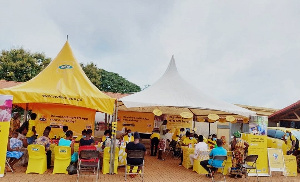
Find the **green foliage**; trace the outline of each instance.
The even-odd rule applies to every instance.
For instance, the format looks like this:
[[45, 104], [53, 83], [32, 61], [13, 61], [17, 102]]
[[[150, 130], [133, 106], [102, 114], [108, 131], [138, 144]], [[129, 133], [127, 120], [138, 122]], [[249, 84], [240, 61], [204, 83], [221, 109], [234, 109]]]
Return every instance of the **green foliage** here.
[[44, 54], [42, 53], [33, 53], [33, 54], [28, 51], [27, 51], [22, 48], [18, 48], [20, 49], [12, 49], [8, 51], [4, 50], [3, 49], [0, 55], [0, 79], [3, 79], [9, 81], [25, 82], [31, 79], [37, 75], [39, 73], [49, 64], [51, 60], [50, 58], [46, 58]]
[[97, 68], [95, 64], [91, 63], [86, 65], [81, 64], [82, 67], [84, 71], [88, 77], [92, 82], [99, 90], [107, 92], [122, 93], [128, 93], [137, 92], [141, 91], [141, 88], [137, 85], [131, 82], [130, 82], [118, 74], [116, 73], [105, 71], [107, 70]]

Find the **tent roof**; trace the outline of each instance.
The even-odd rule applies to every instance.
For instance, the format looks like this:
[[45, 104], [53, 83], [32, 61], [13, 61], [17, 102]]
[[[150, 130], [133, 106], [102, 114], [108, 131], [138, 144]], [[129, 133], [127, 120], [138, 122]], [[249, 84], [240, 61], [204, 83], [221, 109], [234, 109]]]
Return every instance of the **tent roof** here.
[[[142, 91], [129, 96], [124, 97], [121, 99], [124, 104], [128, 109], [123, 110], [143, 111], [147, 111], [154, 108], [159, 108], [164, 112], [164, 111], [177, 109], [179, 111], [190, 111], [197, 115], [204, 115], [212, 113], [219, 114], [235, 114], [245, 116], [255, 115], [257, 113], [220, 100], [215, 99], [203, 93], [199, 90], [185, 81], [179, 74], [175, 62], [174, 57], [172, 57], [168, 67], [163, 76], [155, 83], [153, 85]], [[161, 109], [163, 106], [172, 107], [168, 109]]]
[[96, 87], [91, 82], [85, 74], [73, 54], [70, 45], [67, 41], [55, 59], [41, 72], [37, 76], [30, 80], [21, 84], [8, 88], [0, 89], [0, 94], [9, 95], [13, 95], [13, 103], [20, 105], [27, 103], [30, 105], [37, 103], [65, 104], [88, 108], [107, 113], [112, 114], [114, 109], [114, 105], [115, 99], [110, 97], [103, 93]]

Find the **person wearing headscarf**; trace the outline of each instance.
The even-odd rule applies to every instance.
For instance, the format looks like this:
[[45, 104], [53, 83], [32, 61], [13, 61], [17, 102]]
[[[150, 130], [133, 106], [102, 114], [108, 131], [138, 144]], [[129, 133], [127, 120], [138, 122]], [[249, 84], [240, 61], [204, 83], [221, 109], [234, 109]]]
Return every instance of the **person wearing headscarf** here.
[[233, 151], [232, 167], [236, 167], [244, 162], [245, 155], [247, 150], [249, 146], [249, 144], [241, 138], [241, 133], [238, 131], [237, 131], [233, 133], [233, 137], [234, 136], [232, 143], [231, 141], [231, 151]]

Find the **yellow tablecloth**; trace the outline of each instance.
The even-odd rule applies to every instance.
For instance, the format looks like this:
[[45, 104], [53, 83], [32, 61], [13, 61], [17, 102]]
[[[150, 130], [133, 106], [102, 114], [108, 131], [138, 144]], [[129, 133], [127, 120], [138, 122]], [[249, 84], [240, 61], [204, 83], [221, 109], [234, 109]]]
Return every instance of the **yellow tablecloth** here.
[[182, 163], [183, 167], [187, 168], [188, 169], [192, 167], [191, 163], [190, 162], [190, 157], [189, 159], [190, 154], [193, 154], [195, 149], [193, 148], [189, 148], [186, 146], [181, 146], [181, 147], [183, 154], [183, 161]]

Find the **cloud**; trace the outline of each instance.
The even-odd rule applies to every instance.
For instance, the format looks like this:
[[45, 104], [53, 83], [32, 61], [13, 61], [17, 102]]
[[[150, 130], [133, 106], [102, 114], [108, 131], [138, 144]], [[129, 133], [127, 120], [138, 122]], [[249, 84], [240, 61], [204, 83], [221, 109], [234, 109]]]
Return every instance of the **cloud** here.
[[217, 98], [232, 103], [281, 108], [298, 100], [300, 87], [297, 83], [299, 61], [300, 37], [299, 30], [300, 26], [298, 9], [300, 1], [239, 1], [235, 0], [223, 2], [219, 1], [130, 1], [39, 1], [35, 1], [11, 1], [3, 2], [0, 8], [0, 21], [1, 25], [0, 34], [0, 49], [8, 49], [21, 46], [34, 52], [44, 52], [48, 56], [54, 58], [66, 40], [66, 35], [69, 34], [69, 42], [78, 61], [83, 63], [94, 62], [101, 68], [118, 73], [127, 79], [141, 86], [154, 83], [164, 72], [173, 54], [175, 58], [180, 74], [189, 82], [203, 91]]

